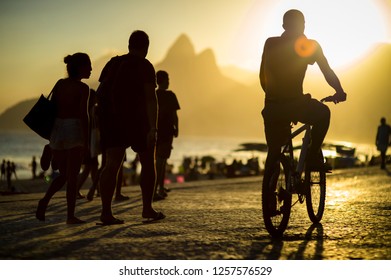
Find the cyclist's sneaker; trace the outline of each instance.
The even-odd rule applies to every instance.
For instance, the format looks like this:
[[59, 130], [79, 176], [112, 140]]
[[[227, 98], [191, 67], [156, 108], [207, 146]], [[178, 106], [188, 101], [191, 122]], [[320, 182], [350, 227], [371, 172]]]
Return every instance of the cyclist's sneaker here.
[[309, 152], [306, 159], [306, 169], [312, 171], [318, 171], [322, 172], [331, 173], [332, 167], [326, 162], [324, 162], [323, 157], [321, 153], [313, 154], [312, 154], [310, 150]]

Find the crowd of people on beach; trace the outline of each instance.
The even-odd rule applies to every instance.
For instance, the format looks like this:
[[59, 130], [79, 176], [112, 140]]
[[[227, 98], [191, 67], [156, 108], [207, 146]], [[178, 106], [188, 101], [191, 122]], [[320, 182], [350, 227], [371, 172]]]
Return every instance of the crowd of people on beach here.
[[8, 191], [13, 192], [15, 188], [14, 187], [12, 183], [12, 179], [14, 176], [15, 180], [17, 180], [16, 167], [15, 163], [9, 160], [3, 159], [2, 163], [1, 164], [1, 173], [0, 182], [6, 182], [7, 190]]
[[[261, 170], [258, 157], [251, 157], [245, 162], [241, 159], [233, 159], [231, 163], [227, 163], [225, 159], [222, 159], [220, 162], [211, 156], [207, 156], [199, 157], [184, 157], [181, 166], [179, 167], [178, 174], [183, 176], [185, 181], [192, 181], [202, 179], [229, 178], [249, 176], [259, 175], [261, 174]], [[171, 173], [168, 169], [168, 173], [171, 174]]]

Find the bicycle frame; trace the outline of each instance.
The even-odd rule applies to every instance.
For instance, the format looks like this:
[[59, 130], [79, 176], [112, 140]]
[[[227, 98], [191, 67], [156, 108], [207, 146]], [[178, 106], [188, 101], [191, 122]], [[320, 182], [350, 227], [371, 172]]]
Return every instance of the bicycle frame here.
[[311, 132], [311, 125], [307, 124], [303, 124], [303, 125], [291, 133], [290, 137], [287, 144], [284, 147], [282, 152], [285, 153], [289, 153], [291, 159], [292, 158], [293, 160], [293, 148], [292, 139], [293, 139], [300, 134], [305, 131], [304, 137], [303, 137], [302, 141], [302, 145], [299, 157], [298, 163], [296, 167], [295, 172], [296, 174], [301, 175], [304, 170], [304, 165], [308, 148], [309, 142], [310, 144]]

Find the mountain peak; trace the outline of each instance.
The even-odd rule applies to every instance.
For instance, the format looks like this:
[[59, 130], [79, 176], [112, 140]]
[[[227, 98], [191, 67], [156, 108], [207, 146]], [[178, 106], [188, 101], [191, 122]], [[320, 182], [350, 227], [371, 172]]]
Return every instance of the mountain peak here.
[[206, 63], [214, 65], [217, 67], [216, 58], [215, 60], [215, 55], [212, 49], [208, 48], [201, 52], [198, 56], [200, 61], [204, 62], [208, 62]]
[[173, 44], [169, 50], [166, 57], [170, 57], [174, 55], [176, 56], [185, 57], [191, 57], [195, 56], [195, 50], [193, 45], [189, 37], [185, 34], [181, 34], [178, 38]]

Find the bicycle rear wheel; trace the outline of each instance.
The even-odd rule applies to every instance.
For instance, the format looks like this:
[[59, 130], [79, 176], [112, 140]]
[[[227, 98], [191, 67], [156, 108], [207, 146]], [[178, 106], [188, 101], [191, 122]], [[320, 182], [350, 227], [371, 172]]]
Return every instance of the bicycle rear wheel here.
[[323, 172], [317, 171], [307, 171], [306, 169], [305, 174], [306, 198], [306, 204], [307, 210], [310, 220], [314, 223], [319, 223], [322, 219], [325, 207], [326, 189], [326, 173], [322, 171]]
[[288, 180], [290, 171], [288, 158], [282, 154], [280, 162], [275, 167], [268, 177], [266, 174], [262, 187], [262, 207], [265, 226], [270, 235], [274, 237], [281, 237], [287, 227], [290, 215], [292, 196], [287, 190], [288, 184]]

